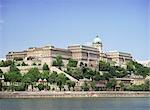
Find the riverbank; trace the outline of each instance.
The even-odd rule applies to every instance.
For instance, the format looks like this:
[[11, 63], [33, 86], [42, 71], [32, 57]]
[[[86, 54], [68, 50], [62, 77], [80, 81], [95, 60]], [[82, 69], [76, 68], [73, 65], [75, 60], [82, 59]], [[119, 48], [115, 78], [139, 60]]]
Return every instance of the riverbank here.
[[14, 91], [16, 92], [0, 92], [0, 98], [73, 98], [88, 97], [150, 97], [150, 92], [141, 92], [125, 91], [97, 91], [81, 92], [74, 92], [76, 91], [72, 92], [68, 91], [62, 92], [51, 92], [47, 91], [35, 92], [20, 92]]

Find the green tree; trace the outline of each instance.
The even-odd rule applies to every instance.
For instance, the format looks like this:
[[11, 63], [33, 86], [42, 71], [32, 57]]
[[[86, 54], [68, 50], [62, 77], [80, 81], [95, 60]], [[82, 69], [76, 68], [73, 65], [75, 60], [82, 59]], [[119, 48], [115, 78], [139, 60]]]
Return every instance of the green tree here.
[[49, 71], [43, 71], [42, 75], [41, 73], [41, 78], [43, 79], [47, 79], [48, 81], [49, 75], [50, 77]]
[[31, 80], [31, 82], [37, 82], [41, 75], [41, 74], [38, 69], [39, 68], [32, 68], [27, 72], [26, 76], [27, 75], [26, 77], [29, 77]]
[[79, 68], [72, 68], [68, 67], [67, 70], [68, 71], [64, 71], [75, 78], [79, 80], [79, 79], [83, 79], [83, 73], [81, 69]]
[[65, 84], [67, 80], [67, 77], [63, 74], [61, 73], [60, 75], [59, 73], [56, 79], [56, 82], [60, 90], [61, 92], [61, 90]]
[[99, 70], [102, 71], [109, 71], [110, 69], [110, 63], [104, 61], [100, 61], [99, 64]]
[[91, 87], [94, 92], [96, 89], [96, 82], [94, 80], [91, 84]]
[[39, 83], [38, 88], [40, 91], [45, 89], [45, 88], [44, 84], [40, 84]]
[[75, 60], [70, 58], [68, 63], [67, 66], [72, 67], [77, 67], [78, 61]]
[[56, 79], [58, 75], [56, 72], [52, 72], [54, 73], [51, 73], [48, 79], [48, 83], [49, 81], [51, 85], [52, 84], [56, 83]]
[[5, 75], [4, 73], [5, 79], [5, 81], [16, 82], [21, 82], [22, 75], [21, 74], [19, 69], [13, 64], [11, 64], [10, 67], [9, 73], [8, 71]]
[[3, 61], [3, 59], [0, 63], [0, 67], [5, 67], [9, 66], [13, 64], [13, 61], [9, 60]]
[[115, 90], [116, 84], [116, 80], [114, 79], [113, 79], [109, 80], [109, 81], [106, 85], [106, 86], [108, 89], [112, 89]]
[[121, 88], [121, 90], [124, 90], [125, 88], [125, 84], [123, 82], [119, 82], [121, 83], [119, 84]]
[[20, 72], [20, 70], [13, 64], [11, 64], [10, 67], [10, 72]]
[[45, 71], [49, 71], [49, 68], [47, 64], [45, 63], [44, 62], [43, 69]]
[[66, 83], [68, 87], [69, 91], [70, 91], [71, 86], [74, 90], [75, 84], [75, 82], [70, 80], [67, 80]]
[[150, 80], [146, 80], [144, 84], [144, 90], [146, 91], [150, 91]]
[[82, 90], [87, 91], [89, 91], [89, 87], [90, 88], [88, 84], [86, 83], [88, 82], [84, 82], [84, 85], [82, 86]]
[[53, 61], [53, 66], [58, 66], [58, 67], [60, 70], [62, 66], [64, 66], [62, 58], [63, 57], [59, 55], [55, 58], [57, 59]]
[[4, 74], [5, 78], [4, 80], [6, 81], [13, 82], [21, 82], [22, 76], [20, 72], [15, 72], [17, 71], [12, 72], [8, 71], [10, 72]]

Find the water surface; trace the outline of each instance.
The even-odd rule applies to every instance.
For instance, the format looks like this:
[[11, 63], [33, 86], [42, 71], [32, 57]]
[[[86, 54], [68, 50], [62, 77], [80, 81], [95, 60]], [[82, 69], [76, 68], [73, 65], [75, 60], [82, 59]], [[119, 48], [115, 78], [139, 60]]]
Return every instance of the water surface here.
[[0, 110], [150, 110], [150, 98], [64, 98], [66, 99], [61, 98], [57, 98], [53, 99], [54, 98], [50, 98], [48, 99], [0, 99]]

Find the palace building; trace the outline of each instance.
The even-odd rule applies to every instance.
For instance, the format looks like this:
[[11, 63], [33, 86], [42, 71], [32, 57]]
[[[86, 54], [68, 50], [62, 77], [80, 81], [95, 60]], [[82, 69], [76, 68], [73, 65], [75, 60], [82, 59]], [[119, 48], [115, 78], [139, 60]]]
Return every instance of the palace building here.
[[19, 58], [23, 59], [23, 61], [29, 65], [31, 65], [34, 63], [38, 65], [42, 65], [45, 63], [46, 63], [50, 66], [52, 66], [52, 64], [55, 59], [58, 55], [61, 55], [63, 60], [64, 66], [66, 66], [68, 62], [69, 58], [70, 58], [74, 59], [78, 61], [78, 63], [82, 62], [86, 64], [90, 67], [97, 67], [97, 65], [100, 60], [108, 62], [115, 62], [115, 64], [121, 66], [125, 65], [128, 61], [132, 60], [132, 58], [131, 54], [123, 52], [112, 51], [110, 52], [105, 52], [103, 51], [103, 47], [102, 40], [98, 37], [100, 36], [96, 36], [91, 45], [92, 46], [82, 45], [74, 45], [68, 46], [68, 48], [67, 49], [61, 48], [57, 48], [53, 46], [46, 46], [38, 48], [39, 47], [31, 47], [24, 51], [16, 52], [9, 52], [6, 56], [6, 60], [12, 60], [15, 58]]

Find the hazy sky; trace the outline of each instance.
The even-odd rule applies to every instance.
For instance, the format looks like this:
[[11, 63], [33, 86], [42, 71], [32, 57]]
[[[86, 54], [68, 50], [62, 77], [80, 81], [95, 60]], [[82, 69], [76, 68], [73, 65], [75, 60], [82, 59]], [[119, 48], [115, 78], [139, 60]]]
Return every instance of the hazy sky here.
[[15, 51], [24, 50], [30, 47], [36, 46], [53, 45], [62, 48], [67, 48], [68, 45], [75, 44], [84, 44], [88, 42], [92, 42], [96, 35], [99, 34], [103, 42], [105, 52], [106, 51], [117, 50], [131, 53], [135, 59], [140, 60], [150, 59], [150, 10], [150, 0], [0, 0], [0, 58], [4, 58], [8, 51]]

